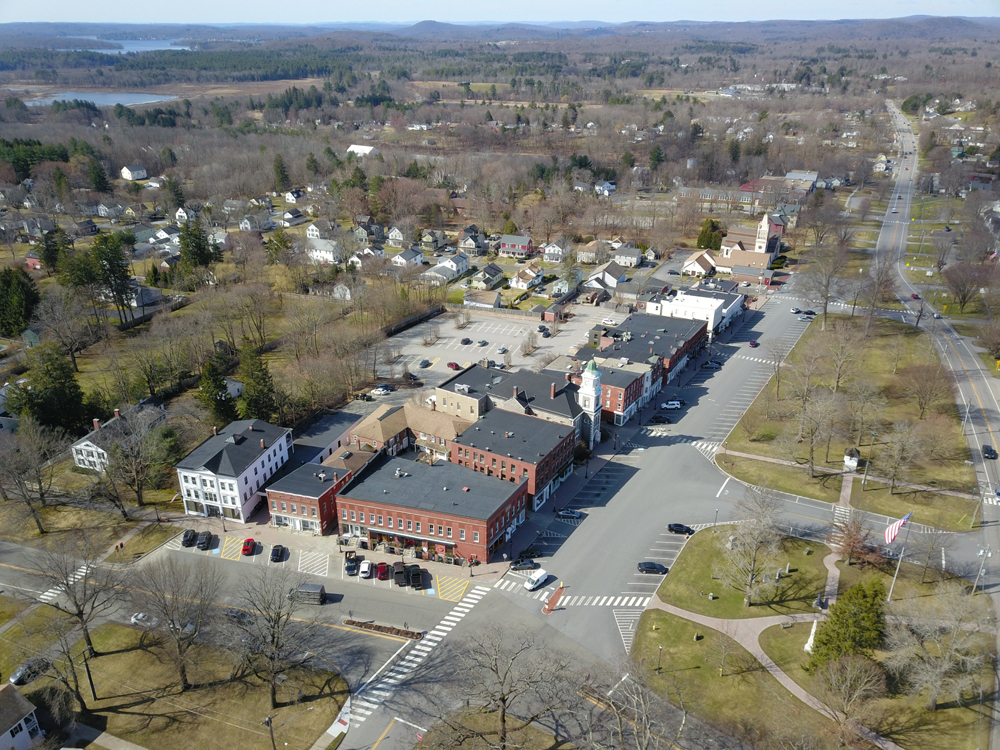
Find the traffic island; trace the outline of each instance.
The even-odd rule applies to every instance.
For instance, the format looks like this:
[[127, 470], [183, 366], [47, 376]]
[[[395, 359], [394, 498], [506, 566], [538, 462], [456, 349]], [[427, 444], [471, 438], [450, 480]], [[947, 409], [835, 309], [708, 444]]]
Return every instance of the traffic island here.
[[564, 591], [564, 586], [560, 585], [542, 608], [542, 614], [549, 615], [556, 609]]
[[387, 626], [365, 621], [358, 621], [350, 619], [344, 621], [344, 625], [357, 628], [414, 640], [421, 640], [423, 637], [423, 633], [404, 629], [391, 626]]

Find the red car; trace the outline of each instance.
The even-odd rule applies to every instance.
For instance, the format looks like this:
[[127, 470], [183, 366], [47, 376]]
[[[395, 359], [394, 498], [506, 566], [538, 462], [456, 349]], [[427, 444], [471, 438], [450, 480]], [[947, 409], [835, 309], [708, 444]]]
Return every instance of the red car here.
[[759, 346], [759, 342], [756, 340], [752, 340], [748, 342], [749, 347], [752, 348], [756, 348]]
[[910, 295], [912, 299], [917, 300], [919, 300], [921, 295], [914, 293]]
[[248, 556], [254, 554], [256, 547], [256, 543], [254, 539], [248, 538], [243, 542], [242, 553], [244, 556]]
[[460, 365], [458, 363], [454, 362], [449, 362], [448, 364], [447, 362], [447, 367], [452, 370], [460, 370], [462, 369]]
[[377, 571], [376, 573], [378, 580], [388, 580], [392, 569], [387, 562], [379, 562], [377, 565]]

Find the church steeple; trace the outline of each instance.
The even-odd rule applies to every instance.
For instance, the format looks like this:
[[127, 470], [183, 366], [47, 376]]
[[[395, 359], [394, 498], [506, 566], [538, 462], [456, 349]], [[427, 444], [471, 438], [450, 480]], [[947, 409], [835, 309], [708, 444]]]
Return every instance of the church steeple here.
[[577, 399], [583, 413], [583, 423], [581, 429], [581, 437], [591, 451], [600, 440], [601, 402], [602, 391], [601, 376], [595, 362], [591, 360], [584, 369], [581, 376], [581, 382], [578, 392]]
[[757, 229], [754, 251], [760, 253], [766, 253], [768, 244], [770, 223], [768, 214], [765, 212], [762, 217]]

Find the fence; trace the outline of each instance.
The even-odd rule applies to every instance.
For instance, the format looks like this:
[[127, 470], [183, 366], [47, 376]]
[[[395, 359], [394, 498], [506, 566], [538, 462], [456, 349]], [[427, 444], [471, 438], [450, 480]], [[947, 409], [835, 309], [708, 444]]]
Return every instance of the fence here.
[[452, 303], [446, 303], [445, 307], [449, 309], [458, 311], [465, 310], [490, 314], [495, 315], [504, 315], [540, 319], [540, 314], [536, 311], [515, 309], [503, 308], [486, 308], [473, 305], [468, 305]]

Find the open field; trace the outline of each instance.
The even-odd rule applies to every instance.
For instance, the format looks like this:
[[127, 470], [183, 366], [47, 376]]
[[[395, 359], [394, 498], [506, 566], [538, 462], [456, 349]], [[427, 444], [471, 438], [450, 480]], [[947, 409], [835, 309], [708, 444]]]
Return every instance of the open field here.
[[851, 505], [858, 509], [898, 518], [912, 511], [915, 522], [950, 531], [967, 531], [971, 528], [973, 515], [977, 510], [977, 504], [971, 500], [925, 491], [897, 487], [892, 495], [887, 484], [875, 482], [870, 479], [865, 486], [859, 480], [852, 484]]
[[[707, 530], [695, 534], [688, 542], [658, 590], [658, 595], [662, 601], [692, 612], [726, 619], [759, 617], [815, 611], [811, 604], [826, 585], [827, 572], [821, 560], [831, 552], [825, 544], [786, 537], [781, 546], [780, 564], [791, 563], [790, 574], [779, 588], [770, 602], [744, 606], [742, 592], [726, 586], [715, 578], [722, 547], [729, 535], [728, 526], [720, 526], [717, 533]], [[714, 601], [707, 598], [710, 592], [715, 595]]]
[[806, 466], [789, 466], [718, 453], [716, 457], [717, 462], [724, 471], [747, 483], [759, 486], [765, 486], [778, 491], [812, 498], [832, 503], [838, 502], [841, 490], [842, 478], [839, 474], [820, 472], [814, 477], [810, 477]]

